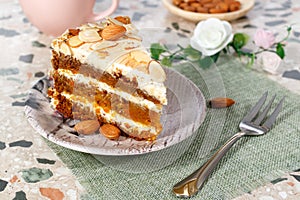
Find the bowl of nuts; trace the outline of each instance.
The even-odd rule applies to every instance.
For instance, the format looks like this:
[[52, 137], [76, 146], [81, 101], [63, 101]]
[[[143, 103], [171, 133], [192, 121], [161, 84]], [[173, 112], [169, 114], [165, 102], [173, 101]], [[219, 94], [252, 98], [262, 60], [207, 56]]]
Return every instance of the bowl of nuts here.
[[212, 17], [217, 18], [221, 20], [231, 21], [239, 18], [247, 14], [248, 11], [254, 6], [255, 0], [162, 0], [164, 5], [171, 13], [184, 18], [188, 20], [196, 22], [207, 19]]

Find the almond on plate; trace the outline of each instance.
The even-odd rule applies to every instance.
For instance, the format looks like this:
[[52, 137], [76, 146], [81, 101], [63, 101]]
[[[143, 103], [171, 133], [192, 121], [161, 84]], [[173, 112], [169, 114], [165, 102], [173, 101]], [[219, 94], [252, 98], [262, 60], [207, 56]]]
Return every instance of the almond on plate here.
[[114, 140], [118, 139], [121, 133], [120, 129], [117, 127], [111, 124], [105, 124], [100, 127], [99, 132], [107, 138], [113, 140]]
[[75, 128], [75, 129], [79, 134], [83, 134], [87, 135], [95, 133], [99, 128], [100, 126], [100, 122], [99, 124], [98, 120], [85, 120], [83, 121], [82, 121], [76, 124], [74, 128]]

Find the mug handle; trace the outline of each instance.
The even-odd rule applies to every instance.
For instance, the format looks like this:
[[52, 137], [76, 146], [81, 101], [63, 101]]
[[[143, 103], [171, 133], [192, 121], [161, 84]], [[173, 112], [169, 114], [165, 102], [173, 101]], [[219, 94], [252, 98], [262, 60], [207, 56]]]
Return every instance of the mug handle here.
[[96, 13], [98, 14], [93, 13], [89, 18], [88, 16], [88, 21], [94, 22], [92, 21], [98, 21], [106, 17], [107, 16], [111, 15], [117, 8], [119, 3], [119, 0], [112, 0], [112, 3], [110, 7], [106, 10], [100, 13]]

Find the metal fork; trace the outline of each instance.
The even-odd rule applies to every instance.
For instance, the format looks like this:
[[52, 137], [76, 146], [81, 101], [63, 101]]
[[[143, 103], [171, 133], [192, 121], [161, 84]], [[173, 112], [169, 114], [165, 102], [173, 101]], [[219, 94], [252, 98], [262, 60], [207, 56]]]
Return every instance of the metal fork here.
[[185, 198], [193, 196], [201, 189], [204, 183], [217, 165], [221, 159], [228, 151], [241, 137], [246, 136], [257, 136], [262, 135], [266, 133], [270, 130], [282, 108], [284, 98], [282, 98], [276, 107], [271, 115], [265, 119], [270, 108], [276, 96], [273, 97], [260, 114], [258, 113], [261, 109], [267, 98], [268, 92], [263, 94], [263, 95], [256, 104], [242, 120], [239, 125], [240, 131], [234, 135], [213, 155], [204, 165], [187, 177], [173, 186], [173, 191], [177, 197], [183, 197]]

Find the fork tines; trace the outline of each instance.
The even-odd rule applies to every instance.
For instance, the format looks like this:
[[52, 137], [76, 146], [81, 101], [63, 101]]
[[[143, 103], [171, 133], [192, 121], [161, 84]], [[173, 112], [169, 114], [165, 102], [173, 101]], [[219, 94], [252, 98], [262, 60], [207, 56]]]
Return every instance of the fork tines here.
[[[275, 94], [266, 106], [259, 116], [255, 119], [255, 118], [258, 114], [260, 110], [266, 101], [268, 94], [268, 92], [265, 92], [263, 95], [256, 104], [257, 105], [254, 105], [248, 113], [243, 119], [242, 122], [249, 122], [253, 121], [253, 124], [258, 125], [262, 124], [261, 123], [265, 118], [271, 107], [272, 103], [273, 103], [276, 96]], [[262, 126], [269, 130], [274, 123], [280, 111], [281, 111], [283, 102], [285, 97], [283, 97], [280, 101], [278, 105], [276, 107], [273, 112], [269, 117], [262, 125]]]

